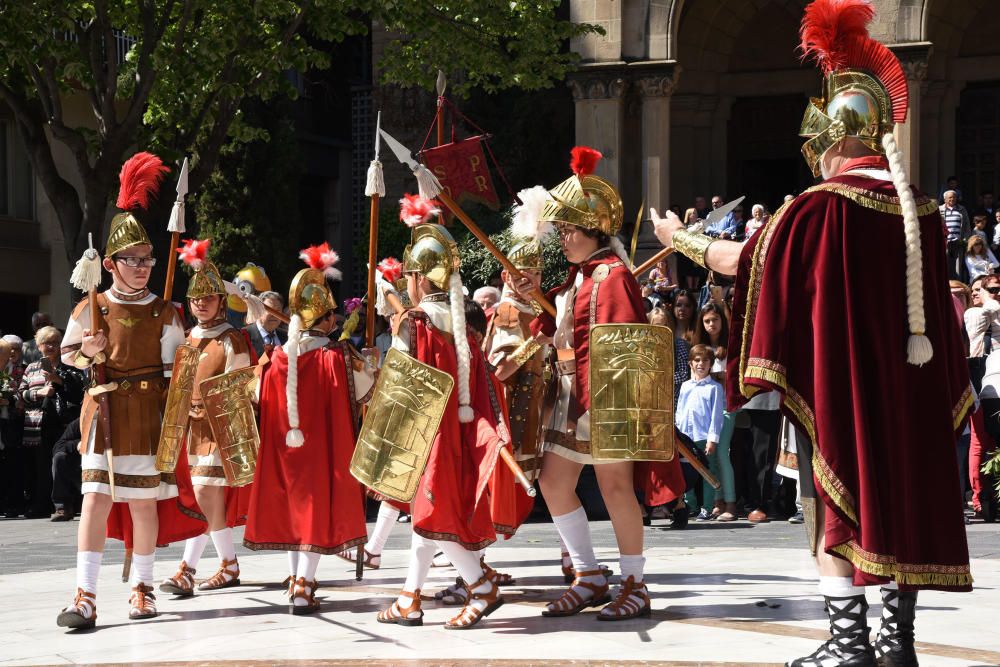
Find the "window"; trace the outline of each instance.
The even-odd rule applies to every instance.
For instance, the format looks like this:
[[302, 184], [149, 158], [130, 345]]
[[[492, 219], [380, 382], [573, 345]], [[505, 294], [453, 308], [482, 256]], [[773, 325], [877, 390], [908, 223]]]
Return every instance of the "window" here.
[[5, 216], [31, 220], [34, 216], [34, 179], [25, 149], [14, 125], [10, 120], [0, 119], [0, 216]]

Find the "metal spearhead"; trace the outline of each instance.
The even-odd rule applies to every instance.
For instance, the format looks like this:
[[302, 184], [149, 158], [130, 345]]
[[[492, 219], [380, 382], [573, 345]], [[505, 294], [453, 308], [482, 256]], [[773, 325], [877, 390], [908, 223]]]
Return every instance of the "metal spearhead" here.
[[740, 197], [729, 202], [720, 207], [709, 212], [704, 222], [704, 228], [705, 228], [721, 220], [740, 204], [745, 199], [745, 195]]
[[443, 97], [447, 87], [447, 82], [445, 74], [440, 68], [438, 71], [436, 82], [436, 89], [438, 97]]
[[178, 180], [176, 188], [177, 196], [177, 201], [183, 201], [189, 190], [188, 182], [189, 168], [188, 158], [185, 157]]
[[416, 171], [419, 167], [419, 163], [414, 159], [410, 150], [390, 135], [384, 130], [380, 128], [379, 133], [399, 161], [407, 166], [412, 170]]

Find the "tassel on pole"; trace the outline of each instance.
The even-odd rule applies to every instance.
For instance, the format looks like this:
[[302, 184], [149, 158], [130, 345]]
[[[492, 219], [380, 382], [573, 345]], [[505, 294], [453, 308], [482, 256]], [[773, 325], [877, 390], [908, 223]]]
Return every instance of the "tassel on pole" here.
[[88, 248], [76, 263], [70, 278], [70, 282], [73, 287], [87, 293], [92, 289], [96, 288], [101, 283], [101, 264], [99, 255], [93, 246], [92, 238], [92, 234], [88, 234]]

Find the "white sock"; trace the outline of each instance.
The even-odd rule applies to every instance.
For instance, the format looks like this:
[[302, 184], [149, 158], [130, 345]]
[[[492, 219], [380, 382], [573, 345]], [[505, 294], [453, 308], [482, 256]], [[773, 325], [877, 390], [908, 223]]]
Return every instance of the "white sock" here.
[[77, 555], [77, 587], [87, 592], [96, 594], [97, 588], [97, 582], [103, 556], [103, 552], [80, 551]]
[[235, 560], [236, 555], [233, 540], [232, 528], [227, 528], [229, 527], [210, 533], [213, 544], [220, 559], [229, 560]]
[[[449, 541], [437, 541], [438, 547], [449, 559], [467, 585], [471, 587], [484, 578], [484, 571], [480, 562], [479, 551], [471, 551], [467, 550], [457, 543]], [[489, 593], [494, 585], [489, 581], [483, 581], [479, 585], [470, 589], [474, 593]], [[481, 611], [486, 608], [486, 602], [482, 600], [474, 600], [470, 598], [469, 604], [477, 608]]]
[[365, 546], [365, 550], [374, 555], [380, 556], [401, 512], [387, 502], [382, 502], [380, 506], [376, 523], [374, 528]]
[[[599, 570], [599, 568], [592, 542], [589, 521], [585, 511], [582, 506], [574, 511], [563, 515], [551, 517], [565, 546], [565, 550], [569, 552], [573, 566], [577, 574], [584, 572]], [[585, 577], [584, 579], [599, 581], [603, 579], [603, 575]]]
[[299, 552], [299, 557], [296, 578], [304, 578], [307, 582], [315, 580], [317, 571], [321, 556], [321, 554], [310, 552]]
[[141, 583], [151, 587], [153, 580], [153, 572], [155, 560], [155, 552], [153, 553], [144, 555], [133, 552], [132, 563], [132, 583], [133, 587]]
[[621, 581], [623, 582], [630, 576], [634, 577], [634, 583], [641, 583], [643, 579], [644, 566], [646, 561], [645, 557], [641, 555], [630, 555], [620, 554], [619, 560], [621, 575]]
[[300, 551], [287, 551], [288, 556], [289, 572], [293, 581], [296, 577], [296, 574], [298, 569], [299, 557]]
[[820, 576], [818, 589], [820, 594], [826, 597], [839, 598], [853, 597], [859, 595], [864, 595], [865, 591], [864, 587], [854, 586], [852, 577]]
[[[433, 541], [425, 538], [414, 532], [412, 535], [408, 570], [403, 590], [413, 593], [423, 587], [435, 554], [437, 550], [437, 544]], [[397, 600], [398, 606], [405, 607], [411, 604], [412, 600], [408, 597], [400, 596]]]
[[190, 568], [196, 569], [209, 540], [208, 534], [202, 534], [198, 536], [187, 540], [186, 539], [183, 559]]

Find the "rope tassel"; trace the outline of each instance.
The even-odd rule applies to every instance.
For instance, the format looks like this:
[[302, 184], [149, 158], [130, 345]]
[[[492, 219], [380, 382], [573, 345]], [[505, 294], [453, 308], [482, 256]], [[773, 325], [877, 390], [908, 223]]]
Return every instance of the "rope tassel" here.
[[385, 196], [386, 192], [383, 171], [381, 162], [376, 159], [371, 161], [370, 165], [367, 172], [367, 178], [365, 190], [365, 197], [371, 197], [377, 194], [380, 198]]
[[73, 287], [82, 291], [86, 292], [99, 286], [101, 281], [101, 263], [100, 258], [92, 243], [92, 235], [88, 233], [88, 239], [89, 247], [77, 261], [70, 278], [70, 282]]

